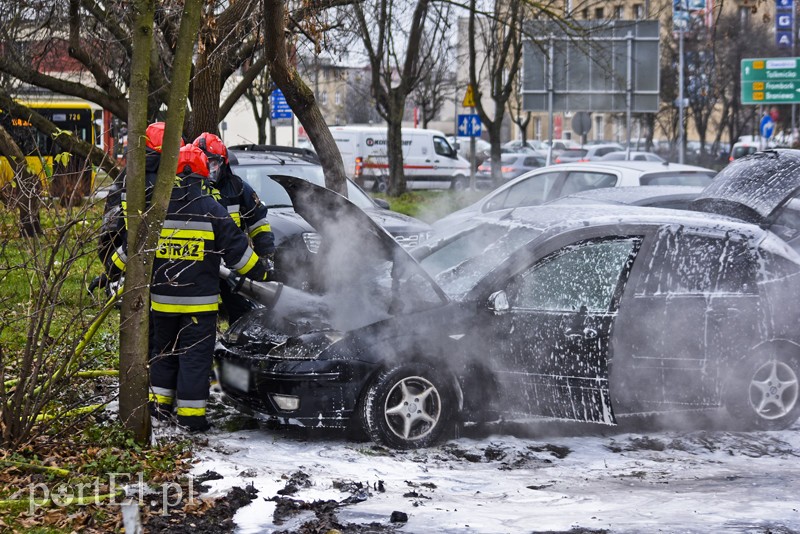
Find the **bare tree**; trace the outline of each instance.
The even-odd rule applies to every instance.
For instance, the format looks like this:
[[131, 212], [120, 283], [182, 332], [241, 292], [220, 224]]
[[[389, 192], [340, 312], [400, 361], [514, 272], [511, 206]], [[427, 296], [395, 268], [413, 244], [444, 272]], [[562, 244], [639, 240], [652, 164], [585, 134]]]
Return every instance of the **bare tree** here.
[[371, 70], [371, 91], [377, 105], [377, 111], [388, 124], [387, 149], [389, 172], [389, 194], [395, 196], [406, 191], [406, 180], [403, 169], [402, 140], [402, 123], [407, 99], [420, 82], [424, 72], [437, 62], [435, 47], [425, 48], [422, 43], [439, 41], [446, 34], [450, 8], [443, 4], [432, 5], [431, 0], [416, 0], [414, 4], [397, 0], [370, 0], [366, 2], [353, 4], [353, 9]]
[[[502, 179], [501, 166], [501, 140], [503, 121], [507, 104], [515, 90], [515, 79], [520, 69], [522, 54], [522, 26], [526, 5], [522, 2], [505, 2], [501, 0], [493, 0], [491, 12], [482, 15], [478, 12], [476, 0], [470, 0], [467, 38], [468, 42], [469, 80], [475, 95], [476, 110], [480, 116], [483, 127], [489, 134], [492, 174], [493, 180], [498, 184]], [[490, 100], [495, 108], [491, 113], [482, 99], [483, 91], [481, 81], [488, 81]]]
[[433, 43], [425, 43], [425, 47], [438, 47], [439, 49], [433, 57], [437, 60], [424, 70], [417, 86], [412, 92], [411, 97], [414, 104], [420, 111], [422, 127], [427, 128], [430, 121], [436, 118], [442, 109], [446, 101], [451, 98], [455, 89], [455, 74], [453, 64], [453, 51], [448, 38], [443, 38]]
[[149, 206], [146, 202], [145, 189], [145, 132], [147, 127], [150, 62], [153, 40], [154, 4], [153, 0], [135, 0], [136, 17], [131, 68], [131, 92], [128, 121], [129, 129], [129, 142], [126, 179], [128, 216], [128, 258], [120, 319], [120, 385], [119, 404], [120, 418], [138, 441], [146, 443], [149, 437], [150, 419], [147, 409], [149, 380], [148, 367], [148, 322], [150, 298], [150, 285], [157, 241], [164, 221], [173, 185], [191, 72], [191, 57], [200, 20], [200, 11], [204, 0], [186, 0], [176, 38], [175, 62], [168, 101], [169, 105], [161, 159], [157, 180]]
[[[267, 141], [267, 122], [270, 117], [271, 109], [270, 96], [275, 88], [275, 85], [270, 78], [268, 70], [265, 69], [253, 82], [246, 90], [244, 96], [250, 103], [257, 127], [258, 133], [257, 144], [265, 144]], [[269, 144], [275, 144], [275, 129], [272, 125], [270, 128]]]
[[283, 0], [264, 0], [264, 32], [267, 37], [264, 43], [265, 52], [272, 78], [283, 93], [288, 103], [306, 130], [322, 164], [327, 187], [345, 196], [347, 195], [344, 166], [337, 146], [318, 107], [313, 93], [300, 77], [289, 61], [289, 51], [287, 47], [285, 22], [287, 15]]

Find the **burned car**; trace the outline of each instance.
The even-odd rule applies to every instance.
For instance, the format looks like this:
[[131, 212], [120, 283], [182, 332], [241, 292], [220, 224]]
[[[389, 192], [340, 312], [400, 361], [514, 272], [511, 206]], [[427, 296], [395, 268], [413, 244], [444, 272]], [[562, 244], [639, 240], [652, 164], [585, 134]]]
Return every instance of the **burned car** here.
[[304, 219], [328, 232], [328, 291], [322, 297], [284, 291], [273, 310], [256, 310], [233, 325], [217, 346], [222, 388], [232, 402], [285, 424], [361, 429], [377, 442], [396, 449], [428, 446], [447, 436], [455, 423], [527, 419], [541, 417], [614, 424], [625, 415], [724, 407], [744, 429], [778, 429], [793, 424], [800, 412], [797, 381], [800, 374], [800, 333], [797, 329], [800, 256], [767, 229], [726, 218], [689, 212], [620, 206], [543, 206], [493, 212], [453, 228], [452, 232], [414, 250], [415, 259], [342, 197], [313, 185], [279, 177]]

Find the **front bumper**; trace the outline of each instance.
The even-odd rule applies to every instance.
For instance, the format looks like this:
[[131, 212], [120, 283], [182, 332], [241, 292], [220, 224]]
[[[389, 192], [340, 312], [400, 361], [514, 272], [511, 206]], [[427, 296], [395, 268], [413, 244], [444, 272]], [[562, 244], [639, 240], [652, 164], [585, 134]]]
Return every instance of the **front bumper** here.
[[[282, 423], [310, 427], [333, 428], [344, 428], [356, 410], [360, 396], [370, 376], [374, 366], [353, 360], [288, 360], [234, 353], [225, 349], [217, 349], [216, 357], [220, 372], [220, 385], [224, 393], [237, 404]], [[296, 400], [297, 409], [286, 409]], [[242, 379], [242, 370], [247, 371], [246, 383]], [[237, 369], [236, 373], [228, 372], [227, 366]]]

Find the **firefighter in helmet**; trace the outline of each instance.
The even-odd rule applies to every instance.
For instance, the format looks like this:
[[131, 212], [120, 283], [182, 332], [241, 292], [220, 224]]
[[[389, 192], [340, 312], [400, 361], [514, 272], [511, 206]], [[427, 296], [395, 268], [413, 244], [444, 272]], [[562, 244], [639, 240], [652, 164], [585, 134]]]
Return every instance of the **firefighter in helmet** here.
[[[267, 216], [268, 211], [251, 186], [233, 173], [230, 167], [228, 150], [224, 143], [217, 135], [205, 131], [192, 142], [205, 153], [209, 160], [209, 179], [210, 193], [227, 211], [236, 224], [251, 238], [255, 252], [264, 260], [264, 268], [271, 270], [274, 251], [274, 237]], [[230, 325], [253, 307], [252, 303], [243, 297], [232, 292], [229, 284], [222, 282], [220, 288], [222, 302]]]

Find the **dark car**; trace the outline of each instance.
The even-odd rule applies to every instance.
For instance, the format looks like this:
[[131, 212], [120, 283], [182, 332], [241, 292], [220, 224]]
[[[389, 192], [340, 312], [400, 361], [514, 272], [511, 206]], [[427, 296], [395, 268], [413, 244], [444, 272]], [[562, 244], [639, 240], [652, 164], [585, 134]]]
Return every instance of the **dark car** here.
[[[291, 198], [282, 187], [269, 177], [278, 174], [298, 177], [318, 185], [324, 185], [324, 174], [316, 154], [308, 150], [288, 147], [257, 145], [241, 145], [230, 147], [231, 165], [233, 172], [250, 184], [269, 211], [269, 219], [276, 242], [275, 264], [277, 280], [296, 287], [309, 287], [308, 282], [313, 279], [314, 264], [320, 244], [319, 233], [294, 211]], [[389, 210], [386, 201], [373, 199], [352, 181], [347, 180], [348, 198], [379, 225], [387, 231], [404, 247], [414, 247], [430, 235], [431, 228], [428, 224], [408, 216]]]
[[329, 219], [361, 229], [357, 237], [335, 240], [336, 228], [329, 235], [329, 292], [324, 299], [292, 293], [272, 311], [257, 310], [240, 320], [224, 335], [217, 350], [223, 390], [233, 402], [286, 424], [361, 429], [378, 442], [397, 449], [427, 446], [446, 436], [454, 422], [512, 420], [542, 417], [615, 424], [621, 416], [665, 411], [707, 409], [724, 405], [743, 428], [784, 429], [799, 417], [798, 380], [800, 373], [800, 332], [798, 328], [800, 256], [776, 236], [754, 225], [699, 213], [620, 206], [546, 206], [508, 210], [476, 217], [435, 242], [415, 249], [416, 261], [342, 197], [308, 183], [278, 178], [288, 189], [300, 214], [321, 229]]

